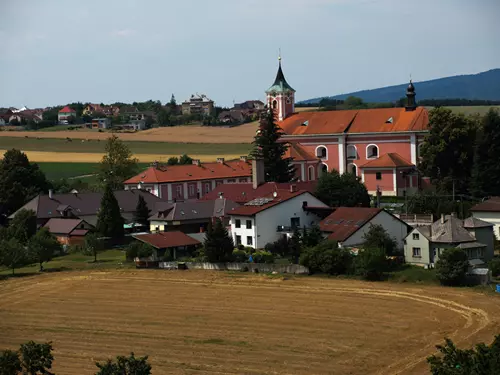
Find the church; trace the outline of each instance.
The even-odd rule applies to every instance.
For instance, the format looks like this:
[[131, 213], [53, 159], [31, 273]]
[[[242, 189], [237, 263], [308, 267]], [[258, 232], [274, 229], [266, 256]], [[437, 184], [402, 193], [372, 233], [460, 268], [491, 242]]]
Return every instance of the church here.
[[410, 195], [429, 186], [429, 181], [418, 174], [416, 168], [420, 155], [420, 148], [429, 129], [429, 118], [427, 109], [416, 105], [416, 94], [414, 84], [410, 81], [406, 92], [407, 104], [405, 108], [392, 108], [303, 112], [295, 112], [295, 91], [288, 83], [284, 75], [280, 58], [275, 82], [266, 92], [268, 106], [274, 110], [280, 126], [285, 134], [281, 139], [291, 144], [286, 155], [293, 158], [299, 181], [315, 181], [326, 171], [336, 170], [340, 173], [352, 173], [361, 178], [370, 194], [380, 194], [390, 196], [399, 196]]

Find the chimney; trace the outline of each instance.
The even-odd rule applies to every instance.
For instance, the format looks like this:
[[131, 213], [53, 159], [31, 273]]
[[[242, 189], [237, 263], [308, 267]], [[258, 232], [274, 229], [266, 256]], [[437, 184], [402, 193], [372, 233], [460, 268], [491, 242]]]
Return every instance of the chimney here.
[[245, 162], [245, 164], [248, 160], [248, 156], [240, 156], [240, 161]]
[[219, 192], [218, 194], [220, 199], [224, 199], [223, 198], [224, 193], [223, 192]]
[[295, 184], [291, 184], [290, 187], [290, 192], [292, 193], [297, 192], [297, 186]]
[[200, 166], [200, 163], [201, 165], [200, 159], [193, 159], [192, 162], [193, 165]]
[[50, 188], [48, 192], [49, 198], [49, 199], [53, 199], [53, 190], [51, 189]]
[[444, 224], [445, 222], [445, 215], [443, 214], [441, 214], [441, 224]]
[[217, 161], [217, 163], [222, 164], [224, 164], [225, 160], [224, 158], [220, 157], [216, 159]]
[[252, 175], [253, 189], [257, 189], [258, 187], [259, 186], [265, 182], [264, 160], [259, 158], [260, 159], [253, 159], [252, 162]]

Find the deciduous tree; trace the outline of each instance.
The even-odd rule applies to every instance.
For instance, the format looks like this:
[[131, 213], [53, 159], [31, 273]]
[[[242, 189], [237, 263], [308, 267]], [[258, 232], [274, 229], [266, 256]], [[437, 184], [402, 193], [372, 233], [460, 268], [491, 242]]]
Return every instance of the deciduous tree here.
[[302, 253], [299, 260], [300, 264], [308, 267], [311, 273], [321, 272], [326, 274], [337, 275], [349, 273], [352, 263], [352, 256], [348, 249], [340, 248], [339, 249], [337, 241], [328, 240], [322, 242], [314, 247], [305, 249]]
[[354, 261], [354, 267], [356, 275], [360, 276], [368, 280], [381, 280], [384, 274], [388, 269], [388, 263], [385, 252], [383, 248], [365, 248], [359, 252]]
[[9, 238], [13, 238], [17, 240], [22, 244], [26, 244], [32, 236], [34, 236], [37, 230], [37, 220], [35, 212], [31, 210], [21, 209], [17, 213], [11, 221], [8, 228], [7, 234]]
[[111, 185], [113, 190], [123, 189], [123, 182], [137, 173], [137, 159], [132, 157], [132, 153], [130, 150], [117, 136], [114, 135], [108, 139], [105, 146], [106, 155], [103, 158], [99, 166], [98, 179], [102, 185]]
[[19, 352], [22, 366], [26, 374], [33, 375], [41, 374], [50, 375], [54, 375], [49, 371], [52, 367], [52, 363], [54, 359], [52, 352], [53, 348], [51, 342], [44, 343], [40, 344], [33, 341], [21, 345]]
[[264, 163], [265, 178], [266, 182], [289, 182], [294, 178], [295, 174], [294, 168], [291, 164], [292, 159], [285, 157], [289, 144], [279, 141], [284, 133], [281, 128], [277, 124], [274, 111], [270, 110], [261, 119], [260, 127], [253, 143], [254, 147], [252, 154], [253, 158], [263, 159]]
[[11, 269], [14, 276], [15, 269], [27, 265], [31, 261], [25, 246], [16, 239], [12, 237], [11, 239], [2, 241], [0, 244], [0, 263], [4, 266]]
[[119, 356], [116, 359], [116, 361], [109, 360], [104, 363], [100, 363], [96, 362], [96, 366], [100, 369], [95, 375], [150, 375], [152, 367], [148, 362], [148, 356], [136, 358], [133, 352], [129, 357]]
[[395, 239], [389, 235], [382, 225], [370, 225], [369, 230], [363, 236], [363, 246], [366, 248], [376, 248], [384, 250], [385, 255], [390, 256], [397, 254], [397, 244]]
[[49, 232], [48, 228], [42, 228], [28, 241], [28, 250], [30, 258], [34, 261], [38, 262], [40, 267], [40, 271], [43, 271], [43, 263], [51, 260], [56, 253], [61, 251], [61, 245], [55, 237]]
[[97, 255], [104, 249], [104, 245], [98, 233], [90, 233], [85, 236], [84, 247], [84, 252], [89, 255], [94, 256], [94, 262], [97, 262]]
[[17, 352], [10, 350], [4, 350], [0, 352], [0, 375], [14, 375], [19, 374], [22, 370], [21, 363]]
[[320, 177], [316, 189], [316, 197], [331, 207], [353, 207], [357, 206], [366, 207], [370, 207], [370, 197], [365, 186], [358, 177], [350, 173], [347, 173], [340, 175], [335, 169], [330, 172], [325, 172]]
[[110, 237], [114, 239], [121, 239], [124, 235], [124, 220], [121, 215], [120, 208], [116, 199], [111, 185], [107, 184], [105, 187], [104, 193], [102, 198], [96, 227], [100, 235], [106, 237]]

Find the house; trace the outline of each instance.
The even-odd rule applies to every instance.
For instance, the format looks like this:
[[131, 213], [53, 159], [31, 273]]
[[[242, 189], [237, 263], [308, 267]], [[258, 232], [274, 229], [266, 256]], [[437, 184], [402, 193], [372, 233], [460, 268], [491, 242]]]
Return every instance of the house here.
[[126, 124], [124, 124], [120, 125], [121, 128], [126, 129], [137, 131], [144, 130], [146, 129], [146, 120], [131, 120]]
[[[45, 195], [40, 194], [34, 198], [9, 217], [11, 220], [20, 210], [25, 209], [34, 211], [37, 217], [37, 222], [39, 226], [44, 226], [51, 218], [76, 219], [81, 219], [95, 227], [97, 223], [97, 218], [103, 193], [98, 192], [88, 193], [80, 193], [76, 192], [65, 194], [54, 194], [50, 189], [49, 194]], [[139, 196], [143, 196], [149, 208], [153, 211], [158, 203], [165, 201], [146, 191], [140, 190], [123, 190], [113, 192], [117, 200], [123, 217], [126, 223], [132, 223]]]
[[115, 116], [119, 114], [120, 112], [120, 107], [102, 105], [100, 104], [88, 104], [83, 110], [82, 114], [86, 116], [92, 116], [95, 114], [103, 114], [107, 116]]
[[221, 123], [226, 124], [240, 124], [244, 123], [247, 119], [247, 114], [242, 110], [232, 109], [230, 110], [221, 112], [218, 117], [218, 119]]
[[153, 214], [149, 219], [151, 232], [158, 231], [181, 231], [185, 233], [190, 233], [205, 232], [209, 222], [216, 218], [221, 219], [225, 225], [229, 225], [229, 215], [233, 209], [240, 205], [225, 198], [219, 198], [214, 200], [167, 203], [158, 206]]
[[63, 121], [67, 122], [68, 121], [76, 118], [76, 111], [68, 106], [63, 107], [58, 113], [58, 121], [59, 123], [63, 123]]
[[150, 234], [144, 234], [132, 235], [137, 240], [143, 242], [152, 246], [155, 250], [153, 257], [154, 260], [167, 259], [176, 260], [181, 257], [193, 256], [195, 251], [201, 244], [201, 242], [179, 231], [172, 231], [170, 232], [162, 232]]
[[466, 251], [472, 265], [480, 265], [485, 263], [492, 259], [494, 254], [494, 242], [493, 225], [474, 217], [461, 220], [452, 215], [443, 215], [441, 219], [428, 226], [420, 226], [413, 229], [406, 238], [405, 242], [405, 259], [406, 263], [424, 266], [433, 266], [439, 258], [439, 256], [445, 249], [452, 248], [460, 248]]
[[389, 236], [395, 240], [398, 248], [403, 249], [405, 239], [410, 228], [408, 225], [392, 214], [380, 208], [350, 207], [339, 207], [330, 215], [321, 221], [320, 226], [321, 231], [326, 235], [328, 239], [337, 241], [340, 247], [352, 247], [361, 246], [364, 241], [364, 236], [370, 229], [374, 225], [380, 225], [385, 229]]
[[224, 183], [235, 184], [252, 182], [252, 163], [248, 161], [246, 156], [242, 156], [239, 160], [226, 160], [223, 158], [217, 158], [217, 162], [203, 163], [199, 160], [193, 160], [193, 164], [187, 165], [177, 165], [171, 166], [154, 163], [151, 167], [137, 175], [123, 182], [126, 190], [141, 188], [165, 200], [170, 201], [189, 200], [187, 199], [197, 200]]
[[190, 99], [187, 100], [182, 103], [182, 114], [187, 115], [211, 115], [214, 110], [214, 102], [205, 95], [195, 94], [196, 95], [191, 95]]
[[415, 98], [416, 94], [414, 85], [411, 81], [406, 92], [408, 103], [405, 108], [392, 108], [328, 111], [305, 112], [295, 113], [295, 91], [286, 81], [282, 68], [280, 58], [278, 71], [274, 84], [266, 91], [268, 107], [275, 111], [280, 126], [285, 134], [282, 139], [297, 149], [301, 149], [315, 156], [319, 161], [317, 165], [308, 165], [305, 171], [297, 164], [298, 178], [305, 181], [317, 179], [323, 172], [335, 169], [340, 173], [352, 173], [361, 178], [371, 195], [379, 191], [384, 195], [399, 195], [412, 194], [429, 186], [428, 180], [418, 175], [416, 168], [420, 155], [420, 149], [429, 130], [429, 121], [427, 108], [416, 106]]
[[233, 109], [248, 110], [254, 110], [258, 111], [263, 110], [265, 109], [265, 105], [262, 101], [258, 100], [249, 100], [242, 103], [235, 104]]
[[62, 245], [79, 245], [83, 244], [85, 240], [85, 236], [95, 228], [84, 220], [77, 218], [73, 219], [69, 218], [50, 218], [43, 227], [48, 228], [49, 232], [53, 234]]
[[231, 221], [231, 231], [235, 245], [240, 245], [240, 244], [254, 248], [264, 248], [266, 244], [274, 242], [283, 236], [290, 236], [295, 228], [309, 228], [314, 225], [319, 223], [321, 217], [307, 209], [310, 207], [318, 207], [327, 208], [325, 204], [308, 192], [303, 190], [298, 190], [292, 185], [290, 190], [277, 190], [271, 193], [257, 197], [230, 212]]
[[494, 233], [497, 239], [500, 239], [500, 197], [492, 197], [472, 207], [470, 211], [471, 211], [473, 217], [489, 223], [493, 224], [494, 229]]
[[91, 124], [93, 129], [107, 129], [111, 127], [111, 119], [109, 118], [95, 118], [97, 119], [92, 119]]

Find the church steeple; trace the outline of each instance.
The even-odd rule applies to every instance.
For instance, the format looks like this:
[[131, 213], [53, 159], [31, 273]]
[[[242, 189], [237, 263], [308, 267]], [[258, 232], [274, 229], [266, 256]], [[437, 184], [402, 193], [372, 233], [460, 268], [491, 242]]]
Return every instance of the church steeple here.
[[416, 98], [415, 88], [413, 84], [411, 79], [410, 78], [410, 82], [406, 92], [407, 100], [406, 111], [412, 111], [416, 109], [416, 103], [415, 96]]
[[275, 110], [279, 121], [281, 121], [294, 112], [295, 107], [295, 99], [294, 97], [295, 91], [288, 83], [285, 78], [282, 68], [281, 56], [279, 56], [279, 66], [276, 78], [272, 86], [266, 91], [267, 97], [267, 102], [269, 107]]

